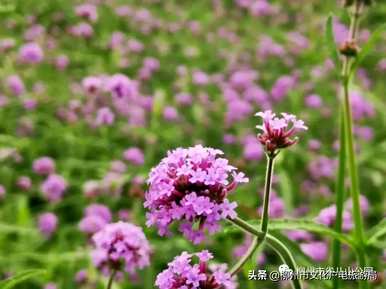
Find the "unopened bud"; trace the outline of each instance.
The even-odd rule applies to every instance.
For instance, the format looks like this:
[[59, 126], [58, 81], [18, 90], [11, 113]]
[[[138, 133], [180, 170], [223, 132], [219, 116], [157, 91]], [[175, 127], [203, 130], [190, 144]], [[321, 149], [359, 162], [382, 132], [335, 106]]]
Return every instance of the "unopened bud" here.
[[346, 40], [341, 46], [339, 49], [340, 53], [348, 57], [354, 57], [358, 54], [359, 50], [359, 48], [357, 45], [355, 40]]

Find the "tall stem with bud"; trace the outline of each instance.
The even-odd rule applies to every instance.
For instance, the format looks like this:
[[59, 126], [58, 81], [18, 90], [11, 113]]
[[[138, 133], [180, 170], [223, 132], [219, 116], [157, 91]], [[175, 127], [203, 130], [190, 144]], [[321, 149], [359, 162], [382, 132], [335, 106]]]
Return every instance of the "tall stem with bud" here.
[[[356, 41], [357, 35], [359, 28], [359, 22], [362, 9], [364, 4], [370, 1], [356, 0], [349, 3], [345, 3], [349, 6], [353, 6], [353, 12], [351, 16], [349, 33], [348, 38], [340, 49], [343, 56], [342, 74], [343, 100], [343, 106], [345, 142], [341, 142], [341, 145], [346, 145], [348, 166], [350, 181], [350, 188], [353, 206], [353, 212], [355, 228], [355, 236], [358, 246], [358, 256], [359, 264], [362, 268], [366, 266], [365, 246], [365, 242], [363, 230], [363, 224], [360, 207], [360, 194], [358, 172], [355, 151], [355, 146], [353, 132], [353, 123], [350, 99], [349, 90], [350, 78], [353, 60], [357, 54], [358, 49]], [[360, 288], [368, 288], [368, 284], [363, 280], [360, 284]]]

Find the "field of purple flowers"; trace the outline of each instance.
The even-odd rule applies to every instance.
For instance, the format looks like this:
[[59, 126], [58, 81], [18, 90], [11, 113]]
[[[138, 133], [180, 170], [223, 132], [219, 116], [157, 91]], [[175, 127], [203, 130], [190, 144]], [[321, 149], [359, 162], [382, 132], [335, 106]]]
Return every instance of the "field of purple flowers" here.
[[[380, 0], [311, 1], [303, 0], [52, 0], [48, 1], [17, 0], [0, 2], [0, 288], [57, 289], [85, 288], [116, 289], [144, 289], [361, 288], [385, 288], [386, 238], [386, 102], [384, 97], [386, 65], [386, 5]], [[276, 281], [270, 274], [280, 267], [294, 274], [302, 268], [330, 270], [330, 275], [286, 278], [279, 269], [280, 278]]]

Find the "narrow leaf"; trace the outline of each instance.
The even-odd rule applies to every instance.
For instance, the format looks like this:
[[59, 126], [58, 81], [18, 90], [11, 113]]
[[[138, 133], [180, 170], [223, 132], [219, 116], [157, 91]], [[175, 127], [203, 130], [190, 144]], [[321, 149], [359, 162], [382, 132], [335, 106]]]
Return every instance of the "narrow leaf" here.
[[379, 223], [370, 229], [367, 235], [368, 236], [367, 245], [373, 245], [377, 243], [382, 243], [381, 241], [382, 238], [386, 238], [386, 219], [382, 219]]
[[22, 272], [18, 274], [0, 282], [0, 288], [3, 289], [10, 289], [23, 282], [29, 279], [46, 273], [46, 271], [41, 269], [31, 269]]

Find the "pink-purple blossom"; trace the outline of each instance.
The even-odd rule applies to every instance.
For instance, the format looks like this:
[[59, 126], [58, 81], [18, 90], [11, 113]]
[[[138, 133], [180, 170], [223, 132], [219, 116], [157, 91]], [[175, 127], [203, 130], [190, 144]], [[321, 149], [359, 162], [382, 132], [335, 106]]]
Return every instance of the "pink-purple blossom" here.
[[55, 163], [53, 159], [49, 157], [43, 157], [36, 159], [33, 163], [33, 171], [38, 174], [41, 175], [47, 175], [52, 174], [55, 170]]
[[157, 226], [160, 235], [170, 235], [169, 227], [175, 221], [180, 221], [179, 229], [187, 239], [199, 244], [204, 238], [204, 231], [208, 230], [212, 234], [219, 229], [219, 220], [227, 218], [235, 218], [237, 214], [235, 209], [238, 205], [234, 202], [230, 202], [227, 198], [228, 193], [234, 190], [239, 183], [249, 182], [243, 173], [237, 172], [235, 167], [231, 166], [226, 159], [218, 157], [224, 153], [217, 149], [207, 148], [200, 145], [194, 147], [186, 148], [179, 148], [168, 152], [168, 156], [161, 160], [160, 164], [152, 169], [148, 180], [149, 188], [145, 196], [145, 207], [151, 212], [147, 212], [147, 226]]
[[58, 223], [58, 219], [56, 215], [53, 213], [48, 212], [40, 215], [39, 214], [38, 221], [38, 226], [39, 230], [44, 236], [48, 238], [56, 231]]
[[24, 63], [31, 64], [35, 64], [39, 63], [43, 60], [44, 56], [44, 54], [42, 48], [36, 43], [32, 42], [30, 43], [25, 44], [20, 48], [19, 52], [19, 56], [20, 60]]
[[[217, 265], [207, 264], [214, 257], [211, 253], [205, 250], [198, 253], [189, 254], [185, 252], [175, 258], [172, 262], [168, 263], [168, 268], [163, 271], [157, 276], [155, 284], [159, 289], [175, 289], [179, 288], [188, 289], [199, 289], [203, 288], [208, 289], [216, 289], [220, 288], [229, 289], [234, 289], [238, 287], [234, 277], [227, 273], [227, 264]], [[195, 259], [199, 262], [194, 263]]]
[[326, 243], [321, 241], [317, 241], [313, 242], [300, 244], [300, 246], [301, 250], [313, 260], [316, 262], [322, 262], [326, 260], [328, 256], [328, 247]]
[[107, 274], [112, 270], [124, 271], [129, 273], [133, 273], [138, 269], [142, 269], [150, 264], [150, 259], [151, 247], [143, 232], [142, 228], [132, 224], [123, 222], [119, 222], [106, 225], [102, 230], [93, 235], [92, 240], [95, 247], [91, 254], [94, 265], [104, 273]]
[[296, 143], [298, 139], [294, 136], [300, 131], [309, 129], [304, 124], [303, 120], [298, 120], [295, 115], [283, 113], [281, 118], [276, 116], [276, 114], [269, 110], [263, 112], [259, 112], [255, 114], [263, 119], [263, 124], [255, 127], [263, 131], [258, 135], [258, 139], [265, 148], [265, 150], [271, 154], [273, 154], [279, 149], [285, 148], [290, 146]]
[[41, 191], [42, 191], [44, 196], [49, 202], [54, 203], [55, 203], [61, 200], [67, 188], [67, 183], [65, 179], [61, 176], [56, 174], [53, 174], [48, 176], [46, 180], [42, 183], [41, 187]]
[[144, 159], [144, 155], [141, 149], [140, 149], [136, 147], [131, 147], [124, 151], [123, 156], [124, 160], [128, 161], [129, 162], [133, 165], [138, 166], [143, 165], [145, 160]]

